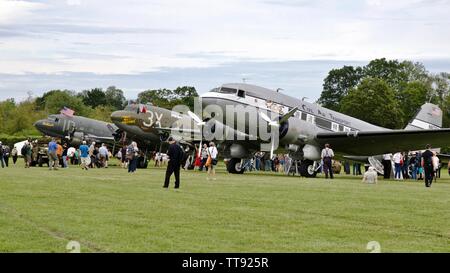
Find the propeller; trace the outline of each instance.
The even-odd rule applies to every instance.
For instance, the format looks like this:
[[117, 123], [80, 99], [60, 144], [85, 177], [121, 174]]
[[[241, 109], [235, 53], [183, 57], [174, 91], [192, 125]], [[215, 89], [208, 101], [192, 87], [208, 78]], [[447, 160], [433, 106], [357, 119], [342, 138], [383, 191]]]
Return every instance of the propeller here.
[[271, 120], [269, 116], [263, 112], [261, 111], [259, 112], [262, 118], [271, 126], [278, 127], [280, 126], [279, 122], [275, 120]]
[[[194, 113], [190, 111], [188, 111], [187, 114], [196, 122], [197, 126], [201, 127], [205, 125], [206, 123], [198, 116]], [[202, 145], [202, 139], [201, 139], [198, 151], [198, 157], [202, 156], [201, 155]]]
[[204, 126], [206, 123], [199, 117], [194, 113], [190, 111], [188, 111], [187, 114], [196, 122], [198, 126]]
[[295, 107], [292, 109], [287, 113], [279, 118], [275, 119], [277, 120], [272, 120], [267, 114], [261, 111], [259, 111], [261, 118], [267, 122], [269, 126], [273, 127], [275, 127], [271, 128], [272, 136], [271, 141], [271, 145], [270, 158], [274, 157], [273, 156], [275, 143], [275, 131], [274, 128], [278, 128], [280, 127], [280, 124], [287, 122], [289, 118], [293, 116], [298, 110], [298, 107]]
[[280, 126], [279, 122], [276, 120], [272, 120], [268, 115], [261, 111], [259, 112], [261, 117], [261, 118], [267, 122], [270, 127], [271, 125], [271, 131], [272, 135], [271, 138], [271, 142], [270, 159], [274, 158], [273, 157], [275, 145], [275, 137], [276, 137], [275, 133], [276, 131]]

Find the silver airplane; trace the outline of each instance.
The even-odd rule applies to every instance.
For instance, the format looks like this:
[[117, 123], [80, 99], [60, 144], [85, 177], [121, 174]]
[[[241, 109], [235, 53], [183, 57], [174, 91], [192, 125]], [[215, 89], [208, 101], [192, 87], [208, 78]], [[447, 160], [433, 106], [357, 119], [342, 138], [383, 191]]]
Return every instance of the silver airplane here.
[[[422, 109], [404, 130], [390, 130], [325, 108], [269, 89], [253, 85], [237, 83], [223, 85], [202, 95], [203, 114], [220, 120], [227, 124], [227, 107], [242, 106], [232, 120], [233, 128], [241, 128], [241, 132], [245, 133], [250, 132], [252, 125], [265, 126], [278, 131], [278, 139], [273, 138], [269, 141], [270, 153], [288, 153], [295, 160], [300, 160], [300, 172], [303, 176], [311, 177], [316, 175], [316, 167], [321, 158], [321, 150], [326, 143], [330, 144], [337, 154], [355, 157], [360, 156], [367, 158], [393, 152], [419, 150], [424, 148], [427, 143], [431, 144], [435, 147], [447, 146], [450, 135], [450, 129], [440, 129], [442, 118], [442, 112], [437, 106], [430, 104], [425, 104]], [[242, 159], [249, 158], [258, 150], [258, 145], [264, 141], [258, 138], [254, 140], [245, 140], [223, 141], [224, 156], [230, 159], [227, 165], [229, 173], [243, 173], [242, 164]], [[250, 116], [256, 112], [256, 119]]]

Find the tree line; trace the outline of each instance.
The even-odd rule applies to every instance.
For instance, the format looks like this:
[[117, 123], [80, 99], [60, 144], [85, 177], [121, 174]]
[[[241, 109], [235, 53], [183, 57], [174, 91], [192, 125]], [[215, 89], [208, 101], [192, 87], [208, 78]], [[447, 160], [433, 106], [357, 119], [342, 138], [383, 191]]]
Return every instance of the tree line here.
[[[414, 115], [423, 103], [430, 102], [439, 105], [443, 111], [443, 127], [450, 127], [450, 73], [433, 74], [427, 71], [423, 64], [409, 61], [390, 60], [384, 59], [374, 59], [364, 66], [346, 66], [330, 70], [323, 83], [323, 90], [317, 103], [327, 108], [332, 109], [383, 127], [394, 129], [403, 128]], [[78, 92], [67, 90], [51, 90], [38, 97], [29, 97], [26, 101], [17, 102], [13, 99], [8, 99], [0, 102], [0, 134], [21, 136], [34, 135], [40, 135], [32, 125], [36, 120], [45, 118], [50, 114], [58, 113], [65, 106], [74, 110], [76, 115], [107, 121], [113, 111], [122, 109], [128, 104], [123, 91], [112, 85], [105, 90], [101, 88], [95, 88]], [[157, 106], [170, 109], [179, 104], [187, 105], [193, 110], [194, 98], [199, 95], [194, 87], [184, 86], [174, 89], [151, 89], [140, 92], [135, 101], [142, 103], [151, 103]]]
[[386, 128], [395, 129], [404, 128], [423, 104], [429, 102], [439, 105], [443, 112], [443, 127], [450, 127], [450, 73], [443, 73], [433, 74], [427, 71], [423, 64], [417, 62], [382, 59], [373, 60], [363, 67], [344, 66], [330, 71], [324, 80], [322, 93], [317, 103], [325, 107]]
[[[8, 99], [0, 102], [0, 135], [5, 136], [24, 136], [39, 135], [39, 132], [35, 129], [33, 125], [35, 121], [45, 118], [50, 114], [58, 114], [63, 107], [67, 107], [75, 111], [75, 115], [83, 116], [99, 120], [110, 121], [110, 116], [113, 111], [122, 110], [128, 103], [124, 95], [124, 91], [113, 86], [109, 86], [105, 91], [101, 88], [95, 88], [78, 92], [67, 90], [51, 90], [38, 97], [29, 96], [25, 101], [17, 102], [13, 99]], [[194, 87], [184, 86], [173, 90], [167, 89], [146, 90], [138, 94], [137, 99], [133, 101], [140, 103], [151, 103], [157, 106], [170, 109], [174, 106], [180, 104], [186, 105], [193, 109], [194, 97], [199, 95]]]

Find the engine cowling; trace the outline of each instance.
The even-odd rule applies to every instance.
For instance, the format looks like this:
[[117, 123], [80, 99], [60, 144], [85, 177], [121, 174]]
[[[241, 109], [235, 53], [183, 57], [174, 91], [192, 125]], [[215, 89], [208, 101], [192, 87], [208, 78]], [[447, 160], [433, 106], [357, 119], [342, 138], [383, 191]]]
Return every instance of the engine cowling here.
[[81, 132], [74, 132], [70, 140], [71, 142], [72, 143], [76, 145], [81, 144], [84, 139], [84, 134]]
[[306, 121], [294, 118], [290, 118], [287, 122], [280, 124], [279, 134], [280, 144], [285, 145], [293, 144], [300, 145], [304, 145], [312, 141], [316, 137], [317, 133], [317, 127], [314, 125]]

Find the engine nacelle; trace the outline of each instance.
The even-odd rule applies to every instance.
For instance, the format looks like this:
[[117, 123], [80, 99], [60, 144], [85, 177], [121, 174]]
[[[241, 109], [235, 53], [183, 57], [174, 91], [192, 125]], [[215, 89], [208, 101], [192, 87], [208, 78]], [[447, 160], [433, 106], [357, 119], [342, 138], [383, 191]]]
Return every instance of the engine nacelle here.
[[303, 155], [304, 159], [308, 159], [313, 161], [320, 160], [321, 158], [321, 151], [319, 147], [313, 145], [307, 144], [303, 147]]
[[243, 145], [235, 143], [230, 146], [230, 154], [231, 158], [244, 158], [248, 156], [248, 152], [246, 148]]
[[77, 145], [81, 144], [84, 139], [84, 133], [80, 132], [74, 132], [70, 140], [71, 143], [75, 145]]
[[288, 121], [280, 125], [280, 132], [279, 136], [280, 140], [280, 144], [286, 145], [293, 144], [300, 145], [304, 145], [311, 141], [316, 137], [317, 133], [317, 127], [311, 123], [295, 118], [290, 118]]

